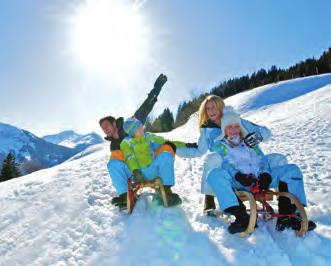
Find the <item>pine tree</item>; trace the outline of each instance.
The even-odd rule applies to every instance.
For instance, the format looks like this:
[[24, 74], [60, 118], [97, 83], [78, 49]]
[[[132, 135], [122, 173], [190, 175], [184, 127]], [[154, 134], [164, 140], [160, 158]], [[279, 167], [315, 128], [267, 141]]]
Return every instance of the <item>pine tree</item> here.
[[1, 173], [0, 182], [6, 181], [20, 176], [21, 175], [18, 168], [17, 163], [14, 161], [16, 160], [14, 154], [13, 154], [10, 152], [7, 156], [5, 160], [3, 162]]
[[169, 108], [166, 108], [163, 113], [159, 117], [161, 121], [161, 128], [162, 132], [166, 132], [171, 131], [174, 127], [174, 118], [172, 113]]

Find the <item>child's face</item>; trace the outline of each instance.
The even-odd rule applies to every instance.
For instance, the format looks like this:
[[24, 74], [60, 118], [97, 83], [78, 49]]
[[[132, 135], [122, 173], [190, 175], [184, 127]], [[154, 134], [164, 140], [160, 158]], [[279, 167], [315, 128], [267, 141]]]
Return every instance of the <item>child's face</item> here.
[[136, 138], [143, 136], [144, 136], [144, 130], [142, 126], [141, 126], [135, 131], [134, 136]]
[[240, 134], [241, 130], [241, 128], [239, 124], [232, 124], [228, 125], [225, 129], [225, 133], [226, 137], [232, 138], [233, 137]]

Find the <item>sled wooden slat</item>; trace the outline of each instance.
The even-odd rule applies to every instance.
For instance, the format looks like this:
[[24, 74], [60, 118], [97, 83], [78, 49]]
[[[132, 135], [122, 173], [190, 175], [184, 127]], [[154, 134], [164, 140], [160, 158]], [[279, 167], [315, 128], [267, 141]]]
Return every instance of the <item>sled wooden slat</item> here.
[[[150, 181], [137, 182], [136, 184], [138, 187], [137, 191], [136, 189], [136, 193], [141, 189], [147, 187], [154, 189], [156, 193], [160, 194], [161, 197], [163, 202], [164, 207], [168, 207], [168, 201], [164, 188], [163, 184], [159, 176], [156, 178]], [[135, 203], [135, 199], [133, 198], [137, 195], [134, 194], [134, 190], [131, 188], [131, 184], [129, 183], [128, 187], [127, 198], [127, 210], [129, 214], [131, 214], [133, 210]]]
[[247, 234], [252, 234], [254, 231], [256, 223], [257, 217], [257, 208], [256, 201], [252, 193], [245, 191], [236, 191], [237, 196], [240, 198], [242, 198], [246, 200], [244, 201], [249, 201], [250, 209], [250, 216], [249, 223], [247, 228], [244, 232], [239, 235], [242, 237], [243, 237]]
[[245, 191], [236, 191], [237, 196], [243, 201], [248, 201], [250, 206], [250, 219], [248, 227], [244, 233], [242, 233], [243, 237], [246, 234], [251, 234], [254, 230], [258, 211], [256, 202], [265, 203], [266, 211], [272, 214], [274, 213], [273, 208], [266, 201], [273, 201], [274, 196], [278, 197], [280, 196], [290, 198], [291, 202], [295, 204], [296, 208], [299, 212], [301, 221], [301, 225], [300, 230], [295, 231], [296, 235], [299, 237], [303, 236], [308, 230], [308, 220], [306, 212], [303, 206], [296, 196], [288, 192], [275, 192], [270, 190], [264, 193], [260, 193], [253, 195], [252, 193]]

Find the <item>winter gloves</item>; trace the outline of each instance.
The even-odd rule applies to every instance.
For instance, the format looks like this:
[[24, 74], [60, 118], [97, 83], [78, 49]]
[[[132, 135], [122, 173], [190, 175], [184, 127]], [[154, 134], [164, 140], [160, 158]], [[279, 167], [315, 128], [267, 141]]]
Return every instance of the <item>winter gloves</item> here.
[[245, 186], [249, 186], [256, 182], [257, 181], [256, 177], [252, 174], [244, 174], [240, 172], [237, 172], [235, 176], [235, 178], [241, 185]]
[[167, 76], [163, 74], [160, 74], [158, 78], [157, 79], [154, 84], [154, 88], [162, 88], [162, 87], [167, 81]]
[[246, 186], [251, 186], [255, 184], [258, 184], [259, 191], [265, 190], [268, 188], [272, 181], [272, 178], [270, 174], [266, 173], [261, 173], [257, 178], [252, 174], [244, 174], [240, 172], [237, 172], [235, 176], [235, 178], [241, 185]]
[[184, 145], [188, 148], [198, 148], [198, 147], [197, 143], [187, 143]]
[[258, 132], [251, 132], [253, 133], [249, 133], [244, 139], [245, 144], [246, 144], [248, 147], [253, 148], [260, 143], [263, 139], [262, 135]]
[[272, 181], [272, 178], [270, 174], [266, 173], [261, 173], [258, 178], [258, 182], [260, 190], [266, 190], [268, 188]]

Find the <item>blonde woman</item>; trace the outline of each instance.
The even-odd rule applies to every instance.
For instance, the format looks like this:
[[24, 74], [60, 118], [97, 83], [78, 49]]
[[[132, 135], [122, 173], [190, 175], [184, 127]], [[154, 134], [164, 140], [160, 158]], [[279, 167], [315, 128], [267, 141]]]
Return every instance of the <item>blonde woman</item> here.
[[[232, 112], [233, 108], [229, 106], [225, 106], [223, 99], [215, 95], [208, 95], [201, 104], [199, 110], [199, 124], [200, 136], [198, 142], [198, 148], [195, 149], [191, 148], [177, 148], [177, 155], [181, 157], [199, 157], [205, 154], [204, 161], [203, 172], [201, 182], [201, 193], [205, 195], [204, 208], [204, 213], [208, 215], [214, 215], [215, 203], [213, 191], [208, 184], [206, 179], [209, 172], [213, 169], [222, 166], [222, 158], [217, 153], [213, 152], [214, 141], [221, 133], [221, 120], [224, 113]], [[245, 143], [252, 148], [262, 141], [268, 141], [271, 135], [270, 130], [266, 127], [257, 125], [245, 119], [241, 119], [241, 122], [248, 134], [245, 139]], [[270, 165], [282, 165], [287, 163], [286, 158], [280, 154], [271, 154], [267, 156]]]

